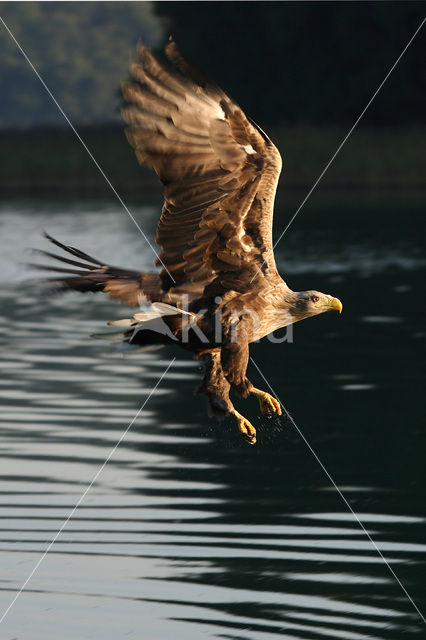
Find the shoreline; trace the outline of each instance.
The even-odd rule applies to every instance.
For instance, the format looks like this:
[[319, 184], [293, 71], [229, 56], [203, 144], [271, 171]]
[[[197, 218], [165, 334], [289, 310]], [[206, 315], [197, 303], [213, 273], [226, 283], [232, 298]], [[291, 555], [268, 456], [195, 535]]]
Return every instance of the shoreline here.
[[[25, 131], [0, 131], [0, 189], [5, 193], [75, 193], [100, 194], [109, 189], [104, 178], [72, 131], [65, 129], [36, 129]], [[424, 152], [426, 145], [426, 127], [416, 126], [411, 128], [374, 129], [360, 128], [351, 135], [319, 183], [324, 190], [424, 190], [426, 186], [426, 172]], [[283, 160], [283, 169], [277, 193], [287, 190], [310, 190], [348, 132], [344, 127], [315, 127], [298, 125], [282, 127], [270, 131], [270, 137], [280, 150]], [[117, 191], [127, 193], [157, 193], [162, 187], [154, 173], [138, 164], [132, 149], [126, 140], [122, 127], [105, 126], [94, 128], [80, 128], [79, 133]]]

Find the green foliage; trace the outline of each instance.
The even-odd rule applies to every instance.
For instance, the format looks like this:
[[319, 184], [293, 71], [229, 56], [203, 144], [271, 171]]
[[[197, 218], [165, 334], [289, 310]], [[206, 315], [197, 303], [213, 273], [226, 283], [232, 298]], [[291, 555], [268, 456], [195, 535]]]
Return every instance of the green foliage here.
[[[127, 77], [129, 54], [133, 51], [136, 42], [140, 36], [150, 45], [157, 45], [162, 33], [162, 21], [152, 13], [152, 2], [2, 2], [0, 14], [62, 107], [73, 123], [97, 123], [117, 119], [117, 108], [120, 102], [119, 93], [120, 82]], [[1, 72], [0, 77], [0, 127], [20, 127], [48, 123], [64, 125], [63, 118], [3, 26], [0, 41]]]

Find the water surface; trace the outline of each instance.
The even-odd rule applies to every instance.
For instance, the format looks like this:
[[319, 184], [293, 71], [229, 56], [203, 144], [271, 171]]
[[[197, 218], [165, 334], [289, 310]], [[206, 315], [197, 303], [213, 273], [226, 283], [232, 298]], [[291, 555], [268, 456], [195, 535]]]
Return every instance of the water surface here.
[[[259, 430], [259, 444], [253, 448], [241, 441], [232, 422], [220, 424], [207, 418], [203, 398], [192, 395], [201, 373], [186, 353], [166, 350], [124, 359], [88, 336], [103, 329], [107, 320], [126, 316], [126, 308], [99, 295], [47, 297], [22, 278], [29, 276], [20, 263], [35, 257], [25, 254], [25, 247], [47, 246], [40, 236], [41, 229], [100, 258], [122, 266], [150, 268], [153, 255], [122, 210], [109, 200], [38, 200], [13, 199], [0, 205], [0, 232], [3, 245], [1, 299], [2, 362], [0, 431], [1, 443], [0, 527], [1, 607], [6, 608], [174, 356], [176, 360], [2, 624], [1, 638], [27, 640], [148, 638], [152, 640], [222, 638], [237, 640], [310, 639], [386, 640], [425, 636], [420, 618], [294, 427], [288, 421], [260, 418], [255, 400], [235, 402]], [[342, 298], [344, 314], [327, 314], [295, 326], [293, 344], [274, 345], [264, 341], [251, 349], [255, 360], [421, 610], [425, 610], [424, 408], [420, 357], [426, 337], [421, 311], [426, 268], [420, 245], [425, 223], [416, 197], [371, 198], [349, 195], [313, 198], [276, 250], [280, 269], [293, 289], [316, 288]], [[282, 197], [275, 223], [279, 233], [305, 194]], [[157, 208], [130, 206], [152, 240]], [[256, 386], [266, 387], [253, 365], [249, 374]]]

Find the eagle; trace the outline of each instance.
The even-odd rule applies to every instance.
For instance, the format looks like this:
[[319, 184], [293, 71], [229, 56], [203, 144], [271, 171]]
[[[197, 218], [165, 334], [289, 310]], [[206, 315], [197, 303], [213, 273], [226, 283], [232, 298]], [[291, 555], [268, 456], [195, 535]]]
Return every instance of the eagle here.
[[164, 186], [164, 202], [157, 228], [156, 241], [161, 250], [156, 261], [161, 271], [143, 272], [116, 267], [46, 235], [64, 254], [41, 251], [44, 255], [66, 265], [61, 267], [57, 262], [38, 266], [56, 273], [49, 279], [59, 291], [70, 289], [82, 292], [104, 292], [139, 311], [131, 317], [110, 322], [121, 345], [130, 350], [176, 345], [192, 353], [203, 365], [204, 375], [197, 392], [207, 396], [209, 414], [221, 419], [232, 416], [246, 442], [256, 443], [256, 428], [232, 406], [230, 391], [243, 398], [257, 396], [262, 414], [281, 415], [280, 402], [267, 392], [255, 387], [248, 378], [249, 345], [280, 328], [330, 310], [343, 311], [339, 298], [314, 290], [294, 292], [279, 275], [274, 258], [272, 231], [274, 200], [282, 164], [280, 153], [268, 137], [220, 87], [205, 77], [182, 56], [174, 40], [170, 39], [165, 49], [165, 57], [159, 56], [141, 42], [137, 46], [137, 54], [130, 62], [130, 79], [122, 84], [122, 116], [127, 125], [125, 132], [140, 164], [153, 169]]

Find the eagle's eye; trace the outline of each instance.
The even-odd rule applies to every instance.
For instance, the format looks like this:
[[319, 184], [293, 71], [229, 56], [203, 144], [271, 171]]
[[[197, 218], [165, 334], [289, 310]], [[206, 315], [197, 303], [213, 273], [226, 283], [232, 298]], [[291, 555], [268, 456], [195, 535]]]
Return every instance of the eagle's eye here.
[[314, 294], [311, 298], [311, 301], [315, 303], [317, 303], [319, 301], [319, 297], [315, 295]]

